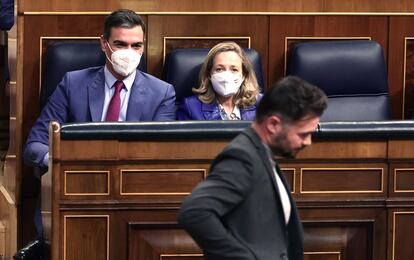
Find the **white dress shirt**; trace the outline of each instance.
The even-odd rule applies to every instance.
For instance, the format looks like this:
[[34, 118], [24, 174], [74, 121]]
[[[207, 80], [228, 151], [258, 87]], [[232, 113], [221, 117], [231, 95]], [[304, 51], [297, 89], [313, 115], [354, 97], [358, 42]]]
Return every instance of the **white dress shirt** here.
[[272, 157], [272, 153], [268, 145], [264, 144], [265, 147], [269, 158], [270, 163], [271, 163], [277, 186], [278, 186], [279, 194], [283, 209], [285, 220], [286, 226], [288, 223], [290, 218], [291, 212], [291, 204], [289, 199], [288, 192], [285, 187], [279, 175], [276, 170], [276, 164], [273, 159]]
[[[136, 69], [132, 74], [125, 78], [123, 81], [125, 88], [122, 89], [120, 93], [121, 104], [119, 117], [119, 121], [126, 121], [126, 117], [128, 105], [129, 98], [131, 93], [131, 88], [134, 82], [136, 74]], [[115, 91], [114, 84], [117, 80], [108, 69], [106, 64], [104, 69], [105, 79], [105, 96], [103, 109], [102, 114], [101, 121], [105, 121], [106, 116], [109, 104], [113, 95]]]

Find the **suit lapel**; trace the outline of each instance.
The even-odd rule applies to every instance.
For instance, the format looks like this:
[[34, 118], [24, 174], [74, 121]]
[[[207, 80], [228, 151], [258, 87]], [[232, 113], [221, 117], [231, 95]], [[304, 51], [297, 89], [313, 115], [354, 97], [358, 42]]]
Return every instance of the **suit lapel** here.
[[[281, 207], [279, 210], [279, 220], [282, 227], [285, 227], [288, 232], [288, 244], [294, 244], [294, 246], [289, 246], [289, 256], [293, 259], [303, 259], [303, 229], [296, 206], [289, 188], [287, 184], [283, 174], [277, 163], [276, 168], [277, 173], [281, 179], [284, 186], [288, 194], [289, 200], [291, 204], [291, 210], [290, 219], [287, 226], [285, 220], [283, 210]], [[283, 207], [279, 193], [279, 191], [274, 173], [266, 151], [264, 146], [261, 141], [259, 137], [251, 127], [244, 132], [251, 140], [253, 144], [257, 147], [259, 153], [267, 172], [269, 175], [273, 185], [276, 196], [280, 206]]]
[[268, 154], [263, 144], [262, 143], [259, 147], [259, 149], [260, 155], [262, 159], [266, 169], [267, 174], [268, 173], [274, 187], [274, 188], [277, 192], [277, 196], [281, 204], [281, 202], [279, 192], [279, 188], [277, 184], [275, 175], [274, 174], [274, 170], [269, 158], [268, 159]]
[[[280, 195], [279, 188], [276, 181], [276, 176], [274, 175], [274, 171], [267, 152], [265, 147], [261, 140], [254, 130], [250, 126], [245, 133], [249, 136], [252, 141], [257, 148], [267, 173], [272, 183], [273, 189], [274, 189], [276, 198], [282, 207], [282, 203]], [[288, 194], [289, 200], [291, 203], [293, 209], [295, 204], [294, 204], [289, 187], [287, 185], [284, 177], [278, 165], [276, 163], [276, 174], [278, 174], [281, 179], [286, 190]], [[284, 227], [286, 224], [284, 214], [282, 208], [280, 208], [281, 213], [280, 216], [280, 220]]]
[[105, 96], [105, 83], [104, 70], [102, 66], [102, 69], [98, 71], [95, 79], [91, 84], [87, 86], [88, 90], [88, 100], [89, 108], [91, 116], [91, 121], [93, 122], [97, 122], [101, 121], [102, 115]]
[[284, 186], [288, 193], [289, 197], [291, 197], [290, 194], [291, 192], [289, 186], [288, 186], [284, 175], [278, 164], [276, 162], [276, 166], [275, 166], [277, 174], [278, 174], [282, 181]]
[[141, 121], [141, 117], [144, 109], [148, 100], [147, 98], [148, 92], [149, 91], [147, 86], [141, 83], [143, 82], [142, 76], [138, 70], [137, 70], [134, 82], [131, 88], [131, 93], [129, 99], [127, 110], [126, 119], [128, 121]]
[[260, 138], [253, 129], [254, 128], [249, 127], [245, 133], [246, 133], [252, 141], [258, 150], [264, 166], [265, 166], [267, 174], [269, 174], [269, 176], [275, 189], [278, 190], [278, 189], [272, 166], [268, 157], [268, 155], [263, 143], [262, 142]]

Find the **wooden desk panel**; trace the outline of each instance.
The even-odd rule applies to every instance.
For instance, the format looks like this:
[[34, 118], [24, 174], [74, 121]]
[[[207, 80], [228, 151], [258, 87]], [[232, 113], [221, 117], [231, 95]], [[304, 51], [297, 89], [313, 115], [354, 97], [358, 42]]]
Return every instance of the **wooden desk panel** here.
[[[182, 230], [178, 228], [175, 219], [181, 202], [196, 184], [204, 179], [208, 173], [211, 161], [229, 140], [184, 140], [179, 142], [172, 140], [155, 141], [141, 140], [130, 141], [116, 140], [61, 140], [59, 132], [54, 132], [52, 141], [53, 201], [52, 249], [54, 259], [202, 259], [202, 253], [191, 238]], [[409, 231], [414, 225], [408, 217], [398, 218], [396, 224], [387, 229], [387, 223], [396, 217], [389, 212], [404, 212], [401, 206], [414, 208], [414, 200], [394, 191], [394, 187], [400, 190], [409, 189], [414, 181], [411, 174], [414, 163], [392, 159], [394, 141], [351, 140], [325, 141], [320, 140], [304, 151], [296, 160], [280, 160], [297, 203], [305, 229], [305, 259], [390, 259], [394, 255], [399, 256], [408, 254], [407, 247], [393, 245], [393, 241], [401, 240], [406, 234], [401, 227], [405, 225]], [[100, 248], [99, 253], [92, 254], [86, 242]], [[397, 171], [396, 182], [391, 180]]]

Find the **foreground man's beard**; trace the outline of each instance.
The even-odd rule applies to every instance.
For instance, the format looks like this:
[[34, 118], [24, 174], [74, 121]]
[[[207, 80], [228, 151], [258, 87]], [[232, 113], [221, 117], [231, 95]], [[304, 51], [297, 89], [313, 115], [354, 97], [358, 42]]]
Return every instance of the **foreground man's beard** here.
[[286, 150], [282, 148], [278, 147], [271, 147], [271, 150], [274, 156], [282, 157], [290, 159], [292, 159], [296, 158], [297, 154], [302, 150], [303, 150], [304, 147], [298, 148], [300, 149], [290, 150]]

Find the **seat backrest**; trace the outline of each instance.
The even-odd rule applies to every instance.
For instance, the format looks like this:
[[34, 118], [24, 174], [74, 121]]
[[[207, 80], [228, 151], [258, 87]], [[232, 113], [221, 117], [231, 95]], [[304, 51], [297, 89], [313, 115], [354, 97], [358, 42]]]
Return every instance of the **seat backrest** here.
[[[198, 86], [198, 79], [200, 70], [210, 49], [206, 48], [183, 48], [181, 49], [176, 49], [167, 55], [164, 66], [163, 79], [173, 85], [175, 89], [177, 103], [181, 101], [185, 97], [193, 95], [192, 88]], [[252, 64], [261, 90], [264, 88], [264, 83], [261, 62], [258, 52], [253, 49], [244, 49], [245, 52]]]
[[[43, 78], [40, 97], [40, 104], [42, 109], [46, 103], [47, 100], [63, 77], [66, 72], [83, 69], [88, 67], [103, 66], [105, 63], [105, 56], [101, 49], [99, 41], [62, 41], [51, 44], [46, 51], [43, 67]], [[141, 71], [145, 71], [145, 60], [143, 56], [138, 67]]]
[[387, 71], [382, 47], [376, 41], [362, 40], [348, 40], [344, 41], [332, 41], [297, 43], [290, 52], [287, 67], [287, 74], [297, 76], [319, 87], [325, 92], [328, 97], [328, 106], [327, 110], [322, 117], [320, 121], [354, 121], [377, 120], [389, 120], [391, 116], [390, 111], [390, 102], [388, 92], [388, 82]]

